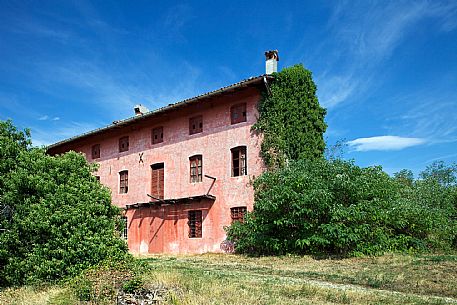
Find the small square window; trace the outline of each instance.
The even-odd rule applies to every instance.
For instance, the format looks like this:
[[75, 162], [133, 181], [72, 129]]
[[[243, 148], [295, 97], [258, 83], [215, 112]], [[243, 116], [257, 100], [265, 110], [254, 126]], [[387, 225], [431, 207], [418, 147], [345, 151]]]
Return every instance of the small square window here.
[[190, 135], [198, 133], [201, 133], [203, 130], [203, 126], [202, 117], [201, 115], [199, 116], [193, 117], [189, 119], [189, 133]]
[[129, 137], [127, 136], [119, 139], [119, 152], [124, 152], [129, 150]]
[[247, 118], [246, 117], [246, 103], [241, 103], [243, 104], [239, 104], [232, 106], [230, 111], [231, 115], [231, 124], [236, 124], [242, 122], [246, 122]]
[[100, 144], [96, 144], [92, 146], [92, 159], [95, 159], [100, 158]]
[[128, 193], [128, 171], [124, 170], [126, 171], [122, 171], [119, 173], [120, 179], [120, 188], [119, 192], [122, 194]]
[[163, 141], [163, 127], [157, 127], [152, 130], [152, 144], [162, 143]]
[[231, 208], [231, 213], [232, 223], [237, 222], [235, 221], [244, 222], [244, 219], [247, 209], [246, 207], [233, 207], [235, 208]]
[[199, 210], [188, 211], [188, 216], [189, 234], [189, 238], [201, 238], [202, 236], [202, 212], [203, 211]]

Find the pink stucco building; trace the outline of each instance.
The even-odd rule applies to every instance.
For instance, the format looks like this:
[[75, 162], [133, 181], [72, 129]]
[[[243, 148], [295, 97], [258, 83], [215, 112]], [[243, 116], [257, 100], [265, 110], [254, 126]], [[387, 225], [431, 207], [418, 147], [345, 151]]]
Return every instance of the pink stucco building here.
[[277, 51], [269, 51], [267, 55], [267, 74], [259, 76], [149, 112], [139, 104], [135, 109], [135, 116], [52, 145], [48, 149], [48, 153], [57, 154], [72, 150], [84, 153], [88, 161], [100, 164], [96, 173], [101, 183], [110, 188], [114, 205], [124, 208], [127, 224], [124, 234], [131, 252], [136, 254], [159, 253], [191, 253], [218, 252], [226, 250], [224, 227], [242, 218], [246, 210], [252, 210], [254, 197], [250, 180], [263, 172], [263, 162], [259, 155], [261, 137], [250, 129], [258, 117], [257, 106], [263, 92], [267, 90], [271, 72], [276, 71]]

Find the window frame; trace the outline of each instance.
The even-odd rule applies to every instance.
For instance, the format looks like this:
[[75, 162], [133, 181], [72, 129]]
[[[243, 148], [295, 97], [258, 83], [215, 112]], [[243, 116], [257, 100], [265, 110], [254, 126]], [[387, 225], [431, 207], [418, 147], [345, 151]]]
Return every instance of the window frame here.
[[[129, 136], [124, 136], [120, 138], [119, 139], [119, 153], [124, 152], [129, 150]], [[126, 147], [122, 145], [126, 143]]]
[[202, 238], [203, 224], [203, 215], [202, 210], [192, 210], [188, 211], [188, 225], [189, 229], [188, 236], [190, 238]]
[[[203, 116], [201, 115], [197, 115], [199, 116], [196, 116], [189, 118], [189, 135], [191, 135], [201, 133], [203, 132]], [[198, 125], [198, 126], [194, 128], [192, 127], [196, 125]]]
[[[247, 120], [247, 118], [246, 103], [240, 103], [238, 104], [232, 105], [230, 109], [230, 115], [231, 125], [237, 124], [239, 123], [246, 122]], [[236, 114], [236, 118], [235, 116]]]
[[[153, 128], [151, 132], [151, 142], [153, 145], [158, 144], [163, 142], [163, 126], [160, 126]], [[155, 138], [157, 134], [157, 139]]]
[[203, 172], [203, 158], [201, 154], [197, 155], [194, 155], [190, 157], [189, 158], [190, 173], [189, 177], [190, 179], [190, 183], [197, 183], [202, 182]]
[[128, 192], [128, 170], [123, 170], [119, 172], [119, 194], [127, 194]]
[[91, 151], [92, 159], [95, 159], [93, 160], [100, 158], [101, 153], [100, 148], [100, 144], [94, 144], [93, 146], [92, 144]]
[[[230, 150], [231, 154], [231, 177], [236, 177], [243, 176], [247, 175], [247, 146], [238, 146], [236, 147], [235, 147]], [[238, 161], [238, 166], [235, 166], [235, 161]]]
[[234, 207], [230, 208], [231, 218], [231, 222], [232, 224], [237, 221], [244, 223], [244, 218], [247, 212], [247, 207], [245, 206], [236, 206], [238, 207]]

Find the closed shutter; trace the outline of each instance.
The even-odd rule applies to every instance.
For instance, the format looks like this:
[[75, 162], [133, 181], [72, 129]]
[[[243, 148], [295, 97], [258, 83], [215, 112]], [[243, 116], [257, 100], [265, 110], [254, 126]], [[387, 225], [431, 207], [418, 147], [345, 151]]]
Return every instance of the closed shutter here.
[[160, 199], [164, 199], [164, 164], [162, 163], [158, 163], [160, 164], [155, 164], [151, 166], [152, 170], [151, 183], [151, 195], [155, 197]]

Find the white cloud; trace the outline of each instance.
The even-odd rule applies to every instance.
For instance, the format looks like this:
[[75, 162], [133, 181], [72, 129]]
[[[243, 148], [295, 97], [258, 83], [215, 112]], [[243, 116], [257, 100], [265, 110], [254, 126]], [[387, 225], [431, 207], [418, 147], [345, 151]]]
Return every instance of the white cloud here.
[[50, 117], [48, 115], [44, 115], [44, 116], [39, 117], [38, 120], [43, 121], [48, 119]]
[[60, 120], [60, 117], [55, 117], [51, 120], [56, 121]]
[[394, 136], [374, 136], [376, 137], [360, 138], [348, 142], [346, 143], [356, 151], [371, 151], [375, 150], [380, 151], [401, 150], [410, 147], [420, 145], [426, 143], [426, 140], [422, 138], [413, 138]]

